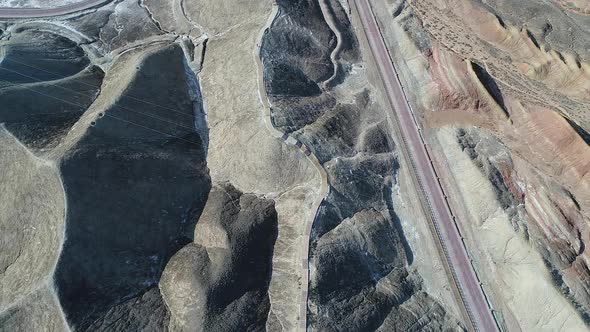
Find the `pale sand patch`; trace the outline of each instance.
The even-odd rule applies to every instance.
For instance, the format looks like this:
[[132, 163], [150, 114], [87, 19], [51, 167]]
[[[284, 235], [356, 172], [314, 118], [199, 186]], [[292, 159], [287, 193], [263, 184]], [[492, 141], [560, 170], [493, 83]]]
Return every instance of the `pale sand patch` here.
[[545, 267], [539, 253], [534, 250], [528, 242], [513, 229], [506, 213], [499, 204], [489, 180], [462, 150], [456, 140], [454, 128], [447, 127], [437, 131], [437, 137], [445, 158], [449, 165], [448, 170], [458, 192], [453, 196], [463, 203], [465, 215], [459, 218], [460, 226], [475, 263], [476, 269], [486, 288], [486, 292], [491, 293], [493, 305], [501, 311], [507, 328], [511, 331], [586, 331], [587, 328], [573, 307], [554, 286], [549, 273]]
[[[213, 181], [229, 181], [240, 190], [259, 194], [275, 200], [279, 221], [278, 236], [273, 257], [273, 270], [269, 290], [272, 317], [268, 324], [278, 324], [284, 332], [296, 330], [298, 322], [302, 274], [302, 251], [306, 222], [313, 203], [317, 198], [320, 185], [320, 177], [314, 166], [296, 147], [287, 145], [280, 139], [274, 137], [266, 127], [264, 107], [259, 98], [257, 66], [253, 56], [259, 31], [263, 28], [272, 10], [272, 0], [256, 0], [247, 10], [241, 11], [242, 19], [239, 27], [228, 23], [227, 27], [213, 26], [209, 28], [205, 22], [200, 22], [206, 29], [221, 33], [209, 37], [203, 68], [200, 76], [204, 101], [210, 128], [208, 163]], [[213, 15], [220, 18], [219, 22], [223, 22], [224, 15], [240, 15], [232, 9], [244, 7], [243, 1], [227, 0], [216, 6], [216, 11], [200, 15]]]

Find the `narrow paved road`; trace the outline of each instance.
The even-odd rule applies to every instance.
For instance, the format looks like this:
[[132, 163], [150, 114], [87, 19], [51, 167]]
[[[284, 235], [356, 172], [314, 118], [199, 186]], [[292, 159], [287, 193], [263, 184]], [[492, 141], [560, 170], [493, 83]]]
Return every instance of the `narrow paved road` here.
[[431, 213], [434, 226], [462, 300], [474, 330], [479, 331], [498, 331], [496, 323], [474, 271], [460, 235], [456, 227], [448, 205], [420, 133], [420, 129], [414, 119], [406, 97], [403, 91], [396, 71], [390, 57], [368, 0], [353, 0], [362, 22], [363, 27], [382, 79], [396, 119], [401, 129], [404, 143], [410, 155], [410, 161], [415, 172], [420, 188]]
[[58, 7], [48, 8], [14, 8], [0, 7], [0, 19], [38, 18], [65, 15], [95, 7], [110, 1], [111, 0], [86, 0]]

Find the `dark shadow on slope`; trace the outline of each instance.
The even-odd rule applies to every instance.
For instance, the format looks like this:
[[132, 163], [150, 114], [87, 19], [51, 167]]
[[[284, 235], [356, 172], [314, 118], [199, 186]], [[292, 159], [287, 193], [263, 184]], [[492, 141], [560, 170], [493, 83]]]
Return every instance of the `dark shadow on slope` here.
[[476, 75], [482, 84], [495, 101], [497, 103], [507, 116], [509, 116], [501, 91], [494, 80], [489, 74], [486, 70], [476, 63], [475, 62], [471, 62], [472, 67]]
[[[226, 257], [225, 272], [218, 282], [212, 285], [208, 295], [207, 305], [209, 313], [205, 315], [206, 330], [215, 331], [236, 331], [248, 326], [251, 330], [264, 330], [270, 309], [270, 301], [268, 293], [272, 271], [272, 262], [274, 247], [278, 234], [278, 218], [273, 201], [262, 199], [252, 194], [245, 194], [239, 193], [239, 211], [237, 215], [226, 214], [226, 218], [221, 219], [221, 224], [227, 233], [230, 240], [230, 247]], [[228, 186], [227, 191], [238, 191], [234, 188]]]
[[[188, 92], [181, 48], [174, 45], [151, 54], [142, 64], [136, 78], [124, 93], [135, 98], [122, 98], [89, 128], [86, 134], [70, 151], [60, 166], [67, 197], [66, 240], [56, 269], [55, 280], [60, 301], [69, 322], [75, 330], [89, 330], [93, 326], [101, 326], [115, 314], [128, 322], [126, 330], [161, 330], [164, 326], [156, 325], [145, 327], [154, 309], [152, 298], [143, 296], [157, 285], [163, 270], [170, 257], [192, 239], [195, 223], [202, 210], [211, 187], [202, 140], [194, 126], [195, 118], [192, 99]], [[124, 305], [134, 298], [138, 301], [133, 305]], [[165, 319], [154, 321], [164, 325]]]
[[355, 62], [359, 61], [361, 56], [357, 38], [356, 37], [353, 27], [345, 10], [342, 6], [339, 0], [328, 0], [328, 6], [335, 19], [334, 22], [338, 30], [341, 32], [342, 38], [341, 42], [342, 46], [338, 59], [347, 62]]
[[280, 0], [276, 2], [279, 7], [278, 14], [263, 37], [259, 55], [264, 66], [264, 79], [266, 91], [271, 100], [281, 96], [313, 96], [318, 95], [322, 92], [318, 84], [332, 76], [334, 68], [330, 58], [331, 53], [336, 44], [336, 38], [324, 19], [317, 0], [300, 0], [290, 1]]
[[91, 65], [83, 49], [74, 42], [62, 36], [47, 32], [35, 30], [19, 30], [19, 32], [13, 32], [10, 39], [3, 42], [0, 49], [3, 55], [0, 64], [0, 123], [4, 123], [6, 127], [15, 137], [29, 148], [35, 150], [51, 148], [60, 141], [94, 100], [100, 90], [104, 74], [100, 68]]
[[584, 141], [588, 145], [590, 145], [590, 133], [573, 121], [569, 120], [568, 118], [564, 117], [564, 118], [568, 123]]
[[[270, 311], [270, 300], [268, 292], [272, 270], [272, 261], [275, 242], [278, 234], [278, 225], [277, 214], [273, 201], [250, 194], [244, 194], [228, 183], [222, 183], [212, 188], [205, 208], [195, 231], [196, 241], [187, 245], [172, 257], [163, 275], [160, 286], [172, 313], [171, 329], [176, 330], [231, 331], [264, 331]], [[178, 283], [189, 286], [181, 288], [177, 287]]]

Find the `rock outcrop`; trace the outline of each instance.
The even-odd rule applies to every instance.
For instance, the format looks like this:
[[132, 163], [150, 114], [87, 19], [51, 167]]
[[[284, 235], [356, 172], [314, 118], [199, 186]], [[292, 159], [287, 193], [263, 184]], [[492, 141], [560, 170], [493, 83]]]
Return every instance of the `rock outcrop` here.
[[[336, 35], [330, 28], [318, 2], [301, 0], [293, 2], [279, 2], [279, 12], [263, 39], [261, 56], [264, 67], [265, 86], [271, 103], [271, 117], [276, 128], [295, 137], [318, 158], [327, 174], [330, 191], [320, 207], [313, 226], [310, 254], [310, 280], [308, 317], [310, 328], [325, 331], [403, 330], [439, 324], [449, 329], [460, 329], [459, 323], [438, 304], [435, 310], [422, 310], [436, 302], [425, 292], [421, 291], [419, 275], [408, 272], [412, 254], [404, 236], [391, 200], [393, 187], [399, 174], [398, 153], [389, 130], [386, 111], [377, 89], [370, 85], [366, 71], [360, 69], [362, 60], [354, 47], [358, 44], [347, 15], [342, 15], [342, 8], [338, 2], [330, 1], [329, 5], [338, 15], [331, 15], [329, 19], [336, 20], [335, 26], [344, 30], [338, 32], [347, 38], [340, 57], [330, 56], [337, 44]], [[324, 83], [332, 77], [337, 66], [342, 66], [342, 73], [326, 87]]]
[[225, 183], [213, 187], [202, 215], [195, 230], [195, 242], [187, 245], [174, 255], [166, 267], [160, 286], [172, 316], [170, 331], [228, 331], [242, 329], [253, 331], [263, 331], [269, 314], [270, 304], [268, 293], [273, 249], [277, 234], [277, 216], [273, 201], [259, 198], [251, 194], [244, 194], [229, 184]]

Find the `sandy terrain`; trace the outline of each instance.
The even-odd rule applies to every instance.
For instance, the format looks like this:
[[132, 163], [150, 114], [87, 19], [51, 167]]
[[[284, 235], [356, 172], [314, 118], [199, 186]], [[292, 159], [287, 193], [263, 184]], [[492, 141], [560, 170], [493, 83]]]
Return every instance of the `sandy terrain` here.
[[[242, 16], [243, 20], [236, 19], [228, 22], [217, 18], [231, 16], [234, 9], [241, 6], [239, 1], [224, 1], [207, 10], [207, 20], [201, 23], [205, 31], [211, 31], [201, 75], [203, 92], [210, 130], [210, 143], [208, 162], [213, 181], [229, 181], [242, 191], [260, 194], [275, 200], [279, 221], [279, 230], [273, 258], [273, 273], [269, 290], [271, 305], [268, 324], [278, 324], [285, 331], [292, 331], [298, 324], [300, 293], [302, 252], [305, 228], [312, 204], [317, 198], [320, 181], [316, 169], [296, 147], [285, 144], [281, 139], [273, 137], [265, 125], [265, 112], [258, 93], [258, 74], [253, 52], [259, 32], [267, 22], [272, 8], [270, 1], [255, 1]], [[200, 15], [206, 15], [199, 9]]]

